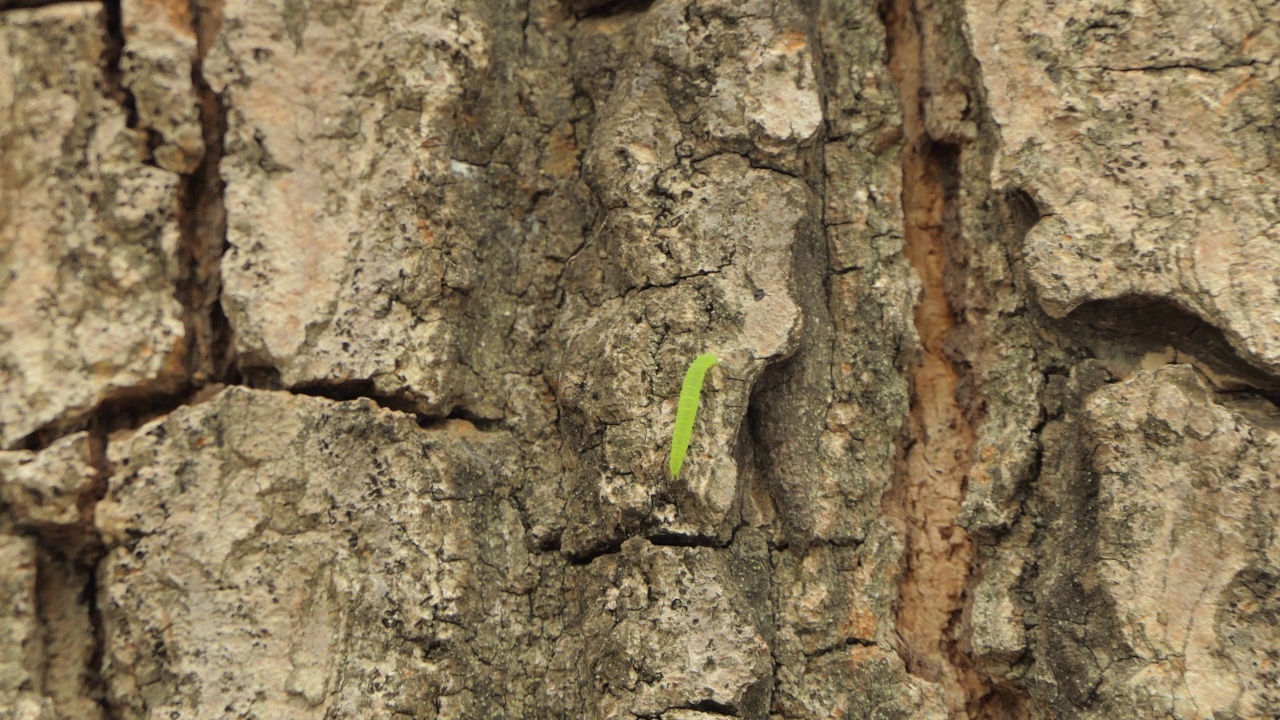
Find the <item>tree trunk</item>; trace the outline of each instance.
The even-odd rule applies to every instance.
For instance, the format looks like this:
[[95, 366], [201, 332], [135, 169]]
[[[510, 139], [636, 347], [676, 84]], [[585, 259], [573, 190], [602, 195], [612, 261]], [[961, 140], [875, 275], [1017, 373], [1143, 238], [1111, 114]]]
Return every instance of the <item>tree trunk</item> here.
[[[6, 2], [0, 16], [0, 718], [619, 718], [1280, 718], [1280, 213], [1280, 4], [1231, 0], [1191, 3], [994, 0], [259, 0]], [[715, 353], [679, 478], [666, 469], [682, 380], [693, 357]]]

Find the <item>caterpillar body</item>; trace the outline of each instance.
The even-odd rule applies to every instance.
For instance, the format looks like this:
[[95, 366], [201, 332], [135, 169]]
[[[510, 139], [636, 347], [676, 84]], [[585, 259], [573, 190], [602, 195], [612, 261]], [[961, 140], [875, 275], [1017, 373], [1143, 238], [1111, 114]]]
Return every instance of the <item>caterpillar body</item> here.
[[699, 404], [704, 377], [707, 371], [719, 361], [713, 353], [705, 353], [695, 358], [685, 375], [679, 398], [669, 461], [669, 469], [673, 480], [678, 477], [689, 446]]

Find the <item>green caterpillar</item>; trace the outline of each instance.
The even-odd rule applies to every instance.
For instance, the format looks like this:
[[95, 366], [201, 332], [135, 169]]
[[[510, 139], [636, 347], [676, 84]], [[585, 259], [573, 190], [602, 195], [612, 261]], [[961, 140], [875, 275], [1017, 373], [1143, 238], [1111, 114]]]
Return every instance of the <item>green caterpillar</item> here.
[[669, 462], [669, 467], [672, 478], [677, 479], [689, 446], [699, 404], [704, 377], [707, 371], [719, 361], [713, 353], [704, 353], [694, 360], [686, 373], [679, 398]]

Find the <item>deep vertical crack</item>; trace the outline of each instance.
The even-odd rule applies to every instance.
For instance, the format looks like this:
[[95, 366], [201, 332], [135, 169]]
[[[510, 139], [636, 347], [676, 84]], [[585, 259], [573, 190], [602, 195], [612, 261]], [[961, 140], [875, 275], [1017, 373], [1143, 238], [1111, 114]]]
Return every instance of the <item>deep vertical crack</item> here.
[[891, 71], [900, 93], [906, 142], [902, 153], [904, 232], [907, 258], [921, 281], [921, 292], [913, 317], [921, 344], [921, 359], [910, 369], [911, 409], [890, 500], [904, 536], [906, 553], [896, 619], [909, 671], [942, 687], [951, 718], [974, 718], [978, 701], [990, 691], [961, 644], [960, 627], [975, 547], [967, 532], [958, 523], [976, 432], [955, 394], [962, 375], [948, 354], [948, 337], [955, 324], [955, 310], [946, 290], [956, 269], [948, 260], [948, 248], [957, 241], [956, 198], [959, 181], [959, 147], [934, 141], [926, 131], [922, 98], [927, 93], [919, 9], [912, 0], [892, 0], [884, 9]]
[[138, 127], [138, 115], [135, 98], [123, 83], [123, 73], [121, 66], [125, 43], [124, 39], [121, 0], [104, 0], [103, 7], [105, 46], [102, 61], [105, 91], [109, 98], [120, 104], [126, 114], [126, 125], [131, 128]]
[[227, 119], [226, 109], [203, 75], [203, 63], [221, 22], [220, 10], [193, 0], [190, 13], [197, 42], [197, 53], [192, 64], [192, 84], [197, 94], [205, 152], [195, 170], [183, 176], [179, 188], [179, 223], [181, 238], [178, 254], [180, 273], [177, 283], [177, 295], [185, 310], [190, 354], [190, 381], [196, 388], [212, 382], [233, 380], [234, 353], [231, 329], [221, 304], [221, 262], [227, 246], [224, 195], [225, 185], [218, 170], [223, 157]]
[[125, 56], [126, 44], [123, 26], [123, 11], [121, 0], [104, 0], [103, 7], [105, 48], [103, 53], [102, 64], [105, 92], [108, 97], [120, 105], [125, 114], [126, 126], [145, 138], [145, 151], [141, 160], [143, 164], [155, 166], [155, 151], [163, 142], [159, 132], [142, 124], [135, 96], [125, 81], [122, 64]]
[[[183, 308], [189, 373], [184, 386], [173, 393], [121, 399], [100, 404], [88, 420], [92, 436], [92, 463], [99, 478], [92, 497], [83, 498], [88, 516], [106, 493], [109, 469], [106, 451], [109, 432], [122, 426], [136, 427], [150, 417], [198, 400], [214, 388], [206, 386], [235, 379], [233, 345], [230, 326], [221, 306], [221, 260], [226, 248], [225, 186], [219, 173], [227, 124], [226, 109], [203, 75], [203, 61], [221, 22], [221, 8], [192, 0], [189, 15], [197, 42], [196, 56], [192, 60], [192, 82], [199, 108], [204, 154], [193, 172], [181, 176], [177, 188], [179, 242], [176, 252], [178, 275], [175, 279], [175, 296]], [[106, 91], [124, 107], [128, 126], [147, 133], [151, 149], [159, 145], [158, 133], [141, 125], [135, 99], [125, 83], [121, 62], [127, 49], [121, 0], [105, 0], [107, 47], [104, 62]], [[98, 600], [97, 557], [81, 560], [87, 563], [87, 579], [83, 594], [95, 638], [91, 667], [86, 670], [86, 686], [107, 719], [119, 716], [109, 701], [104, 673], [107, 639]]]
[[[87, 580], [83, 589], [82, 600], [86, 608], [91, 629], [94, 635], [92, 654], [84, 673], [84, 686], [91, 699], [102, 709], [103, 717], [110, 720], [116, 716], [106, 699], [106, 678], [103, 671], [106, 642], [104, 625], [98, 603], [98, 581], [96, 566], [102, 552], [100, 540], [94, 547], [94, 556], [79, 559], [85, 566]], [[89, 524], [85, 531], [96, 532], [96, 523], [93, 519], [97, 504], [106, 494], [108, 487], [109, 463], [106, 450], [107, 442], [107, 430], [100, 424], [95, 424], [90, 430], [90, 437], [88, 445], [89, 461], [94, 473], [94, 483], [92, 492], [79, 498], [78, 503]]]

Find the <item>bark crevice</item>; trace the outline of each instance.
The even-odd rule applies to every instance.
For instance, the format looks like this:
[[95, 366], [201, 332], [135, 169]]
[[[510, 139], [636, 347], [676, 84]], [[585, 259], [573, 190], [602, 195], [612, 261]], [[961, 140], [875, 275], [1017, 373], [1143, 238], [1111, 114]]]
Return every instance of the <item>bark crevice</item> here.
[[1056, 330], [1071, 342], [1082, 344], [1088, 353], [1119, 369], [1131, 371], [1150, 370], [1165, 364], [1190, 364], [1197, 368], [1219, 392], [1252, 393], [1273, 401], [1280, 397], [1280, 379], [1239, 352], [1223, 330], [1207, 322], [1194, 313], [1166, 299], [1138, 296], [1127, 297], [1093, 301], [1083, 304], [1062, 320], [1052, 323]]
[[941, 686], [951, 718], [968, 718], [991, 687], [978, 673], [962, 644], [961, 625], [975, 553], [974, 543], [958, 522], [977, 433], [957, 395], [965, 367], [955, 359], [951, 335], [959, 311], [948, 291], [956, 282], [948, 248], [958, 240], [957, 199], [960, 147], [931, 137], [926, 126], [925, 107], [927, 62], [919, 6], [912, 0], [896, 0], [882, 7], [889, 47], [889, 67], [900, 92], [905, 138], [902, 156], [905, 254], [921, 282], [921, 291], [913, 314], [922, 355], [908, 371], [911, 393], [909, 418], [904, 430], [903, 447], [885, 505], [903, 532], [905, 552], [896, 616], [898, 632], [903, 641], [903, 655], [909, 672]]
[[75, 2], [83, 2], [83, 0], [0, 0], [0, 12], [28, 9], [35, 9], [60, 4], [67, 4]]
[[197, 96], [204, 152], [196, 168], [189, 174], [183, 175], [178, 188], [179, 208], [177, 217], [180, 233], [176, 295], [185, 312], [190, 382], [197, 387], [212, 382], [238, 382], [241, 378], [236, 370], [233, 332], [221, 304], [221, 261], [228, 247], [226, 227], [225, 184], [219, 170], [225, 151], [225, 137], [228, 125], [227, 108], [204, 76], [203, 64], [221, 23], [218, 11], [194, 0], [189, 6], [196, 40], [196, 54], [192, 61], [191, 82]]
[[140, 161], [143, 165], [159, 168], [160, 164], [156, 161], [156, 150], [163, 145], [164, 139], [160, 131], [143, 123], [136, 96], [125, 81], [125, 72], [122, 66], [126, 45], [122, 0], [105, 0], [103, 4], [106, 42], [102, 62], [102, 66], [106, 96], [119, 104], [125, 115], [126, 127], [141, 135], [145, 142]]
[[419, 405], [410, 399], [399, 395], [377, 392], [374, 380], [355, 379], [322, 383], [309, 383], [289, 388], [270, 388], [301, 395], [323, 398], [339, 402], [367, 400], [386, 410], [412, 415], [420, 427], [426, 428], [457, 420], [468, 422], [483, 433], [501, 429], [505, 419], [482, 416], [464, 407], [454, 407], [446, 414], [430, 414], [422, 412]]

